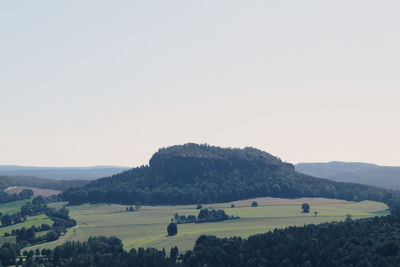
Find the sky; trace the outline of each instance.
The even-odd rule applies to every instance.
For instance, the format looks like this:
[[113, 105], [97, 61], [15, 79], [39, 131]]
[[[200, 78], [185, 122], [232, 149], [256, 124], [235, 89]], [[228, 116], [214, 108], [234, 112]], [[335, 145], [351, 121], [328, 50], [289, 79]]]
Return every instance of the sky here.
[[132, 166], [144, 165], [158, 148], [190, 142], [203, 143], [225, 147], [239, 147], [252, 146], [268, 152], [288, 162], [321, 162], [334, 160], [369, 162], [385, 165], [400, 165], [400, 2], [396, 0], [274, 1], [199, 0], [143, 1], [64, 0], [60, 1], [0, 0], [0, 164], [55, 166], [119, 165]]

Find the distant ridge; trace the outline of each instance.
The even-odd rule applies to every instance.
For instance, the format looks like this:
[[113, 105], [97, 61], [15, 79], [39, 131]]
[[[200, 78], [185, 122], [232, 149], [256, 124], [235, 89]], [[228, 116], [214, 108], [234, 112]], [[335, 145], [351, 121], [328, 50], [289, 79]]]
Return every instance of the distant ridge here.
[[0, 176], [32, 176], [49, 179], [62, 180], [93, 180], [98, 178], [105, 177], [118, 173], [123, 172], [131, 167], [115, 166], [100, 166], [78, 167], [49, 167], [29, 166], [7, 165], [0, 165]]
[[33, 187], [43, 189], [50, 189], [59, 190], [63, 191], [72, 187], [79, 187], [88, 184], [91, 180], [60, 180], [41, 178], [29, 176], [4, 176], [0, 175], [0, 191], [1, 191], [9, 187], [13, 187], [17, 186], [22, 187]]
[[400, 190], [400, 166], [381, 166], [376, 164], [357, 162], [351, 162], [331, 161], [333, 162], [302, 163], [296, 164], [295, 167], [296, 171], [313, 176], [329, 179], [334, 181], [356, 183], [376, 186], [391, 189]]

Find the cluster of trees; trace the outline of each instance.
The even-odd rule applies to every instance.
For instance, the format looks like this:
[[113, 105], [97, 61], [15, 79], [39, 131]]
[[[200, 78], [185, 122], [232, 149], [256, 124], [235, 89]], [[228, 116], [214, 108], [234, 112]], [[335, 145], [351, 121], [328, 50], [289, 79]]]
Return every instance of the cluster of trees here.
[[24, 216], [32, 216], [40, 214], [44, 212], [47, 208], [47, 200], [42, 196], [37, 196], [31, 201], [33, 202], [28, 202], [25, 204], [20, 208], [20, 213]]
[[62, 195], [62, 199], [67, 200], [70, 204], [93, 203], [115, 203], [132, 204], [139, 202], [146, 204], [190, 204], [224, 202], [259, 197], [321, 197], [341, 199], [352, 201], [372, 200], [386, 203], [395, 213], [400, 206], [400, 192], [365, 185], [344, 183], [326, 180], [295, 172], [293, 165], [283, 162], [279, 159], [267, 153], [254, 148], [236, 149], [226, 149], [205, 145], [187, 144], [180, 146], [175, 146], [159, 150], [150, 160], [150, 165], [138, 167], [110, 177], [94, 181], [83, 187], [67, 190]]
[[[126, 267], [141, 266], [193, 267], [210, 266], [232, 267], [253, 266], [302, 266], [306, 267], [333, 266], [378, 266], [383, 267], [398, 266], [400, 262], [400, 218], [398, 215], [356, 220], [348, 219], [343, 222], [326, 223], [318, 225], [308, 225], [300, 227], [291, 227], [284, 229], [277, 229], [271, 232], [250, 236], [247, 240], [239, 237], [227, 238], [218, 238], [214, 236], [203, 236], [199, 237], [193, 249], [180, 255], [177, 248], [172, 248], [168, 255], [165, 250], [149, 249], [133, 249], [128, 252], [124, 251], [121, 241], [114, 237], [92, 237], [86, 242], [68, 242], [52, 250], [46, 250], [41, 253], [31, 253], [25, 266], [38, 266], [43, 262], [47, 267], [60, 266], [82, 267], [91, 266], [105, 267], [112, 266]], [[0, 258], [4, 263], [2, 255], [18, 255], [18, 251], [14, 253], [4, 253], [0, 251]], [[17, 260], [7, 259], [7, 263], [12, 264]]]
[[4, 232], [4, 236], [18, 236], [20, 233], [22, 229], [27, 230], [34, 232], [36, 232], [47, 231], [51, 229], [51, 226], [47, 224], [43, 224], [40, 226], [32, 225], [31, 227], [27, 229], [23, 228], [19, 229], [12, 229], [11, 233], [6, 232], [5, 234]]
[[44, 250], [41, 255], [33, 256], [37, 253], [30, 252], [30, 256], [24, 264], [24, 266], [37, 267], [41, 266], [52, 267], [58, 266], [63, 267], [85, 267], [89, 266], [104, 267], [114, 266], [123, 267], [143, 266], [150, 267], [163, 266], [168, 267], [179, 266], [177, 259], [179, 255], [179, 250], [175, 247], [171, 249], [168, 256], [165, 250], [159, 250], [151, 248], [143, 249], [145, 248], [133, 249], [128, 252], [124, 250], [120, 239], [113, 237], [91, 237], [85, 242], [81, 242], [77, 241], [69, 242], [57, 247], [52, 251]]
[[31, 201], [33, 202], [28, 202], [22, 206], [21, 205], [20, 212], [19, 212], [12, 214], [2, 214], [0, 211], [0, 221], [2, 225], [3, 226], [7, 226], [19, 223], [25, 221], [27, 216], [31, 216], [40, 214], [44, 212], [47, 208], [47, 202], [45, 198], [41, 196], [37, 196]]
[[23, 189], [22, 191], [18, 193], [10, 194], [6, 192], [2, 191], [0, 191], [0, 203], [4, 203], [21, 200], [28, 199], [32, 197], [33, 195], [33, 191], [30, 189]]
[[26, 229], [24, 226], [23, 228], [16, 230], [15, 235], [16, 233], [16, 241], [19, 246], [20, 244], [20, 247], [24, 247], [28, 245], [38, 244], [39, 243], [50, 242], [56, 240], [66, 231], [65, 228], [59, 227], [48, 227], [48, 229], [42, 231], [48, 231], [45, 235], [37, 236], [35, 231], [31, 228]]
[[20, 223], [26, 220], [26, 217], [24, 216], [19, 212], [12, 214], [2, 214], [0, 211], [0, 221], [2, 226], [11, 226], [9, 225]]
[[[51, 208], [47, 207], [47, 200], [41, 196], [37, 196], [30, 202], [28, 202], [22, 206], [19, 212], [10, 215], [6, 214], [1, 216], [0, 220], [3, 226], [14, 224], [25, 221], [27, 216], [31, 216], [45, 213], [53, 222], [52, 226], [43, 223], [40, 227], [32, 226], [29, 228], [13, 229], [11, 233], [5, 233], [4, 236], [10, 236], [15, 235], [17, 243], [20, 247], [40, 243], [53, 241], [57, 239], [62, 235], [67, 232], [67, 229], [76, 225], [76, 221], [70, 218], [68, 209], [64, 207], [60, 209]], [[49, 231], [44, 235], [36, 236], [36, 232], [40, 232], [42, 231]]]
[[128, 212], [132, 212], [140, 210], [141, 206], [141, 204], [139, 203], [135, 203], [135, 206], [132, 206], [126, 207], [126, 211]]
[[0, 246], [0, 267], [12, 265], [15, 265], [17, 260], [17, 258], [20, 254], [20, 250], [21, 250], [18, 244], [4, 243], [4, 244]]
[[212, 208], [208, 209], [209, 208], [203, 208], [205, 209], [201, 209], [197, 217], [194, 215], [179, 215], [177, 212], [171, 220], [178, 224], [195, 223], [214, 222], [228, 220], [240, 219], [240, 217], [238, 216], [230, 216], [226, 214], [224, 210], [217, 210]]
[[240, 217], [226, 214], [224, 210], [208, 209], [207, 208], [200, 210], [200, 211], [197, 217], [197, 223], [210, 222], [222, 221], [227, 220], [240, 219]]
[[176, 222], [177, 224], [188, 223], [197, 223], [214, 222], [218, 222], [228, 220], [233, 220], [240, 219], [240, 217], [238, 216], [230, 216], [226, 214], [224, 210], [220, 210], [204, 208], [203, 210], [202, 208], [197, 216], [193, 215], [179, 215], [177, 212], [172, 219], [172, 221]]
[[[68, 210], [64, 207], [58, 210], [54, 208], [47, 208], [44, 210], [45, 214], [53, 221], [52, 227], [46, 224], [42, 224], [40, 227], [32, 226], [29, 228], [13, 229], [11, 233], [6, 233], [3, 235], [8, 236], [15, 235], [17, 244], [21, 247], [34, 244], [46, 242], [50, 242], [58, 239], [62, 235], [66, 233], [68, 228], [75, 226], [76, 224], [75, 220], [74, 220], [69, 217]], [[44, 231], [48, 231], [45, 235], [37, 236], [36, 235], [37, 232], [41, 232]]]

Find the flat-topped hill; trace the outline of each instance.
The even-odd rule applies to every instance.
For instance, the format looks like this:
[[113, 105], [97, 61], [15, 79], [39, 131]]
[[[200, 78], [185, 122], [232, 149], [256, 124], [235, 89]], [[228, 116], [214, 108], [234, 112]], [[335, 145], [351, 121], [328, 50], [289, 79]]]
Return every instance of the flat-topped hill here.
[[83, 187], [68, 190], [62, 194], [63, 198], [73, 204], [88, 203], [117, 203], [132, 204], [138, 202], [145, 204], [190, 204], [224, 202], [257, 197], [279, 197], [283, 198], [318, 197], [336, 198], [355, 201], [372, 200], [384, 202], [393, 208], [399, 199], [397, 191], [393, 191], [365, 185], [336, 182], [314, 177], [296, 172], [292, 164], [286, 163], [266, 152], [253, 148], [223, 148], [214, 146], [194, 144], [177, 145], [161, 149], [152, 156], [148, 165], [128, 170], [116, 175], [94, 181]]

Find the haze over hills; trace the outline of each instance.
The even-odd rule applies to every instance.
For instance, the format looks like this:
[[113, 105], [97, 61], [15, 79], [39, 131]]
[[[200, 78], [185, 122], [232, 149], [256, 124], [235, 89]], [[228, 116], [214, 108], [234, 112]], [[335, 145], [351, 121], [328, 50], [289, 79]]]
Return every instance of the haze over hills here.
[[93, 180], [99, 178], [106, 177], [114, 174], [119, 173], [130, 168], [131, 167], [113, 166], [101, 166], [79, 167], [47, 167], [27, 166], [5, 165], [0, 165], [0, 176], [33, 176], [43, 178], [59, 180]]
[[139, 202], [146, 204], [187, 204], [225, 202], [256, 197], [280, 197], [287, 198], [310, 197], [323, 197], [357, 201], [364, 200], [372, 200], [381, 201], [393, 207], [400, 198], [399, 194], [385, 189], [359, 184], [342, 183], [314, 177], [297, 172], [292, 164], [286, 163], [266, 152], [250, 147], [242, 149], [234, 148], [227, 148], [189, 143], [184, 145], [178, 145], [160, 149], [150, 158], [149, 165], [131, 169], [110, 177], [96, 180], [82, 187], [65, 191], [61, 196], [72, 204], [104, 202], [129, 204]]
[[400, 166], [382, 166], [368, 163], [352, 162], [348, 162], [332, 161], [334, 162], [320, 163], [300, 163], [295, 165], [296, 171], [313, 176], [329, 179], [334, 181], [356, 183], [371, 185], [391, 189], [400, 190]]
[[79, 187], [88, 184], [91, 180], [60, 180], [41, 178], [30, 176], [0, 176], [0, 191], [10, 187], [16, 187], [14, 186], [25, 187], [31, 187], [43, 189], [51, 189], [64, 191], [65, 190], [72, 187]]

